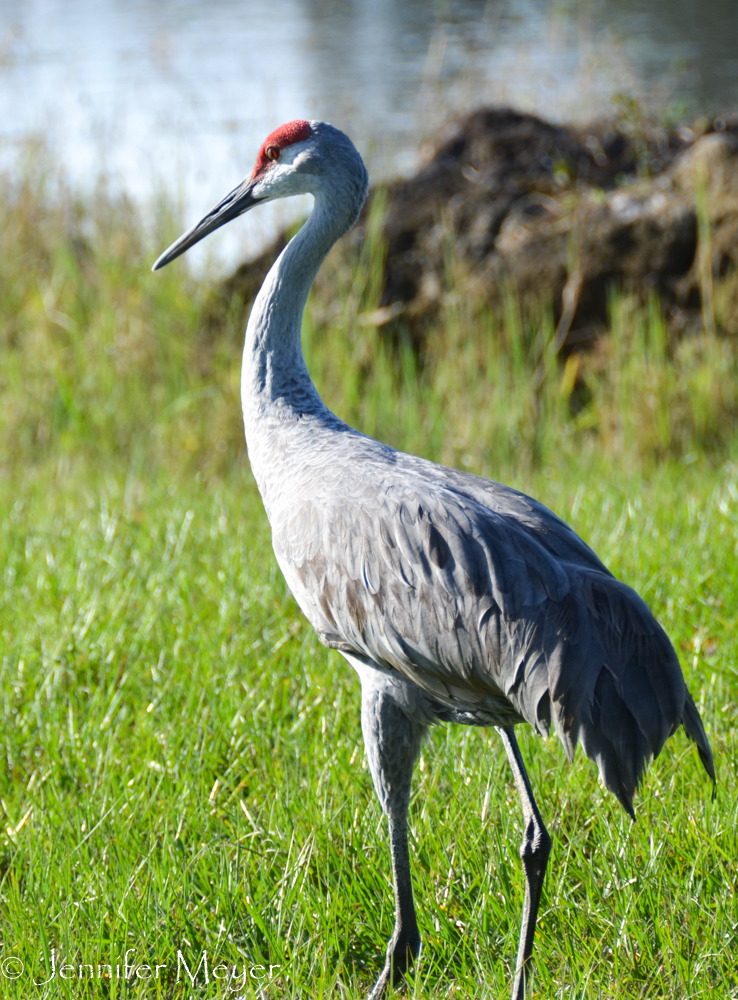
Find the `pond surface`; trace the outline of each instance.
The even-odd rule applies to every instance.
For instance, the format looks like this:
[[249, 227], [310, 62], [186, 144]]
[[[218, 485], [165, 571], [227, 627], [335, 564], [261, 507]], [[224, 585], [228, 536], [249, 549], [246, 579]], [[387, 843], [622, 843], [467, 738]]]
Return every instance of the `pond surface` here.
[[[410, 173], [417, 164], [419, 148], [450, 114], [487, 102], [506, 103], [558, 120], [583, 120], [615, 110], [612, 97], [623, 92], [680, 118], [738, 107], [738, 0], [617, 0], [551, 3], [540, 0], [265, 0], [21, 0], [0, 0], [0, 159], [12, 165], [28, 134], [42, 135], [74, 185], [92, 184], [102, 173], [143, 203], [163, 187], [179, 202], [185, 221], [197, 219], [248, 171], [264, 135], [282, 121], [298, 117], [328, 119], [352, 134], [375, 178]], [[305, 212], [306, 203], [254, 213], [248, 224], [229, 227], [197, 257], [225, 265], [254, 250], [286, 217]]]

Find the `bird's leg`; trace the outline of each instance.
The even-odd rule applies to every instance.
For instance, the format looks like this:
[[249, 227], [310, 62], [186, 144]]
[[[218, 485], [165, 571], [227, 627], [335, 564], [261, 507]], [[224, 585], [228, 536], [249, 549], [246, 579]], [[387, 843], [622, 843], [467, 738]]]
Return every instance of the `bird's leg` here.
[[526, 878], [524, 906], [512, 996], [513, 1000], [524, 1000], [526, 983], [528, 975], [541, 891], [552, 842], [540, 815], [514, 732], [514, 727], [498, 727], [512, 771], [521, 802], [525, 829], [520, 851]]
[[406, 815], [401, 816], [388, 813], [395, 899], [395, 924], [392, 936], [388, 942], [384, 966], [369, 995], [369, 1000], [379, 1000], [390, 983], [397, 986], [419, 953], [421, 941], [416, 919], [410, 870]]
[[362, 683], [362, 727], [369, 764], [377, 794], [388, 817], [395, 893], [395, 927], [387, 948], [385, 964], [369, 996], [369, 1000], [379, 1000], [390, 983], [397, 984], [420, 951], [420, 939], [413, 898], [407, 832], [407, 817], [413, 768], [419, 751], [424, 728], [410, 720], [391, 695], [391, 689], [383, 689], [381, 684]]

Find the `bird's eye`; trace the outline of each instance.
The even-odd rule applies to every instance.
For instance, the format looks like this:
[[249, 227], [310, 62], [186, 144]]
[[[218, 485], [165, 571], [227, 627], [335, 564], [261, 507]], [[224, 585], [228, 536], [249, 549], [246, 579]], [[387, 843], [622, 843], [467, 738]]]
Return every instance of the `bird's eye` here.
[[268, 160], [273, 161], [278, 160], [279, 156], [279, 151], [278, 147], [274, 146], [269, 146], [266, 150], [266, 156]]

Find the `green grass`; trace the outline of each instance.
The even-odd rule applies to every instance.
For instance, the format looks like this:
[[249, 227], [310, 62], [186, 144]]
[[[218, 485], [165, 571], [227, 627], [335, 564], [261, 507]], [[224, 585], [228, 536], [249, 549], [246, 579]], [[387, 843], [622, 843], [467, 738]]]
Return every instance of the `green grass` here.
[[[289, 594], [272, 558], [267, 524], [242, 449], [238, 395], [240, 302], [225, 302], [176, 267], [148, 274], [154, 249], [128, 205], [103, 196], [85, 205], [32, 172], [3, 195], [0, 252], [0, 741], [0, 963], [15, 955], [26, 965], [21, 977], [0, 982], [3, 997], [361, 996], [376, 973], [393, 918], [386, 829], [362, 755], [358, 681], [339, 655], [322, 649]], [[713, 743], [719, 782], [716, 800], [683, 733], [676, 734], [648, 774], [632, 825], [581, 753], [570, 767], [560, 746], [521, 732], [521, 745], [554, 845], [538, 929], [534, 998], [726, 998], [738, 995], [738, 835], [736, 623], [738, 604], [738, 474], [733, 417], [737, 351], [721, 328], [671, 344], [657, 304], [614, 297], [611, 337], [599, 352], [563, 366], [554, 358], [547, 310], [526, 317], [512, 298], [502, 317], [473, 311], [452, 298], [420, 356], [355, 318], [375, 306], [381, 248], [370, 242], [361, 259], [336, 255], [310, 304], [304, 332], [309, 363], [328, 402], [362, 429], [411, 450], [501, 478], [540, 497], [575, 527], [615, 572], [641, 591], [673, 639]], [[438, 726], [425, 746], [416, 776], [410, 822], [417, 903], [425, 947], [410, 996], [507, 997], [524, 888], [517, 851], [522, 832], [517, 797], [495, 732]], [[270, 980], [190, 982], [176, 958], [179, 949], [192, 972], [204, 951], [213, 965], [279, 966]], [[51, 949], [71, 965], [112, 966], [113, 978], [48, 980]], [[127, 948], [137, 963], [165, 966], [153, 980], [114, 978]], [[174, 233], [163, 211], [157, 246]]]

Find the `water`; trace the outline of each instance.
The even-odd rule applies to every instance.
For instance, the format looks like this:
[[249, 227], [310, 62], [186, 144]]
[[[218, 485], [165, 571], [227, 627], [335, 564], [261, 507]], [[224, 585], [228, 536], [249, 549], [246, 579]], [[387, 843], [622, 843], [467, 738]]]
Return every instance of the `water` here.
[[[376, 178], [410, 173], [418, 163], [418, 151], [448, 115], [486, 102], [509, 103], [556, 120], [582, 120], [613, 111], [613, 96], [623, 91], [651, 105], [685, 115], [738, 107], [738, 3], [734, 0], [608, 0], [551, 4], [543, 0], [448, 0], [434, 3], [421, 0], [221, 0], [0, 0], [0, 157], [11, 164], [28, 134], [43, 135], [74, 185], [90, 185], [102, 174], [144, 204], [161, 188], [178, 200], [186, 223], [196, 220], [246, 173], [263, 138], [277, 124], [294, 117], [326, 118], [351, 133]], [[287, 218], [305, 212], [306, 203], [265, 209], [214, 237], [194, 260], [228, 266], [256, 249]]]

